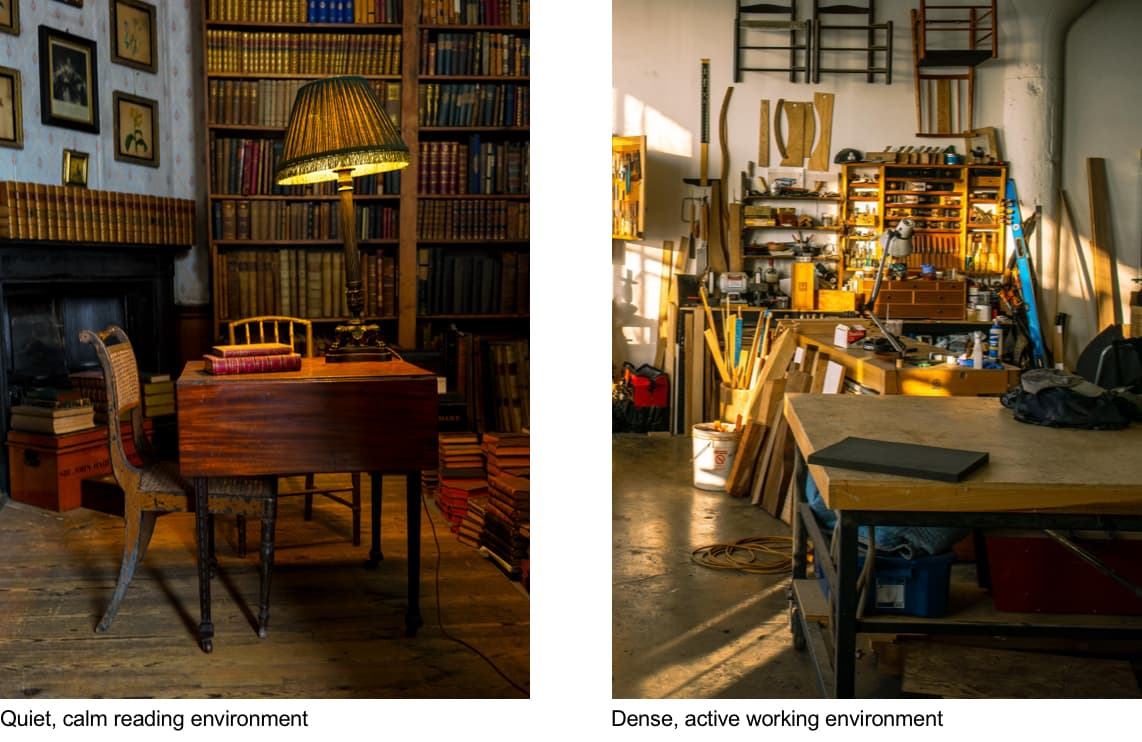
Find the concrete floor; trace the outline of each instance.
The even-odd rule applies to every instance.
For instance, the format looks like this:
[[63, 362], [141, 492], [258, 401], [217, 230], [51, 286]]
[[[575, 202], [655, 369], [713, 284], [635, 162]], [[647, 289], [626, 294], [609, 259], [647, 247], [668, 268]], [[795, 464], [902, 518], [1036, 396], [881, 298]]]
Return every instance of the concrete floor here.
[[[701, 566], [690, 559], [694, 549], [759, 536], [790, 536], [790, 527], [749, 503], [749, 498], [732, 498], [722, 491], [708, 491], [693, 487], [693, 442], [689, 436], [613, 434], [612, 447], [612, 675], [613, 698], [735, 698], [819, 698], [820, 690], [808, 652], [793, 650], [789, 629], [788, 572], [770, 575]], [[870, 665], [858, 674], [858, 696], [892, 697], [898, 694], [899, 681], [882, 676]]]

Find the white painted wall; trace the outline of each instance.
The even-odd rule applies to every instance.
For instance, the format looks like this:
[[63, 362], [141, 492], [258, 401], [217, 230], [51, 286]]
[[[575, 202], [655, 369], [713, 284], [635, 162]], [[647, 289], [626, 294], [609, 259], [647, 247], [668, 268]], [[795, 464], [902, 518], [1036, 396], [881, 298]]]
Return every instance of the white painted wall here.
[[[678, 242], [687, 230], [680, 217], [684, 197], [703, 196], [707, 191], [683, 184], [683, 178], [699, 175], [700, 59], [710, 58], [710, 176], [719, 175], [718, 114], [726, 89], [733, 85], [728, 117], [731, 200], [738, 195], [738, 173], [758, 156], [758, 100], [776, 99], [811, 101], [814, 91], [835, 93], [832, 152], [850, 146], [863, 152], [891, 145], [954, 145], [962, 152], [962, 140], [917, 138], [909, 11], [919, 4], [901, 0], [878, 3], [878, 21], [894, 21], [892, 84], [867, 83], [862, 75], [823, 74], [820, 85], [791, 81], [782, 73], [746, 73], [740, 83], [733, 82], [734, 2], [691, 3], [686, 0], [614, 0], [612, 7], [613, 51], [612, 134], [648, 136], [647, 243]], [[1085, 158], [1098, 155], [1113, 160], [1109, 173], [1124, 302], [1130, 297], [1128, 279], [1139, 275], [1139, 150], [1142, 146], [1140, 106], [1142, 52], [1135, 37], [1142, 24], [1142, 4], [1128, 0], [1000, 0], [999, 57], [977, 67], [974, 125], [999, 127], [1001, 152], [1010, 159], [1026, 216], [1038, 201], [1045, 206], [1044, 255], [1035, 255], [1038, 270], [1051, 269], [1044, 293], [1053, 299], [1054, 194], [1061, 173], [1075, 209], [1080, 233], [1089, 234]], [[1062, 264], [1063, 286], [1059, 309], [1079, 315], [1082, 309], [1071, 271]], [[1072, 323], [1070, 362], [1092, 336], [1079, 321]], [[653, 347], [627, 344], [628, 357], [635, 365], [653, 360]], [[617, 248], [613, 257], [615, 298], [622, 292]], [[1065, 55], [1057, 47], [1071, 17], [1079, 17], [1066, 41]], [[799, 17], [811, 15], [812, 3], [800, 0]], [[771, 141], [771, 164], [779, 157]]]

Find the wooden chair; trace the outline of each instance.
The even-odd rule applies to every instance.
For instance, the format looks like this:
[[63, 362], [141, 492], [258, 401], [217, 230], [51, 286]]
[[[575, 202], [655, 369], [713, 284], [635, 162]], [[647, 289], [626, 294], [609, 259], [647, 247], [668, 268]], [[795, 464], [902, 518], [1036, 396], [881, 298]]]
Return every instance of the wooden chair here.
[[[125, 537], [122, 562], [112, 599], [97, 627], [98, 632], [107, 632], [121, 605], [136, 568], [145, 555], [158, 515], [176, 512], [193, 512], [193, 485], [180, 475], [177, 462], [160, 459], [144, 431], [139, 378], [135, 354], [126, 333], [114, 324], [102, 331], [82, 330], [78, 339], [93, 346], [103, 371], [107, 397], [108, 437], [112, 473], [123, 492]], [[208, 481], [210, 536], [208, 547], [212, 566], [214, 562], [213, 519], [214, 514], [233, 514], [260, 519], [262, 523], [261, 578], [258, 634], [265, 637], [268, 618], [270, 573], [273, 561], [273, 546], [276, 505], [276, 480], [272, 478], [213, 478]], [[140, 466], [133, 463], [126, 453], [123, 435], [132, 435]]]
[[[277, 315], [266, 315], [240, 319], [230, 322], [228, 328], [229, 344], [240, 344], [278, 342], [288, 344], [305, 357], [312, 359], [315, 355], [311, 320]], [[304, 490], [282, 493], [282, 496], [304, 495], [304, 520], [312, 520], [314, 495], [319, 495], [350, 508], [352, 512], [352, 544], [359, 547], [361, 540], [361, 474], [355, 473], [350, 474], [351, 486], [344, 488], [317, 487], [314, 474], [305, 474]], [[243, 530], [240, 526], [239, 537], [244, 544]]]

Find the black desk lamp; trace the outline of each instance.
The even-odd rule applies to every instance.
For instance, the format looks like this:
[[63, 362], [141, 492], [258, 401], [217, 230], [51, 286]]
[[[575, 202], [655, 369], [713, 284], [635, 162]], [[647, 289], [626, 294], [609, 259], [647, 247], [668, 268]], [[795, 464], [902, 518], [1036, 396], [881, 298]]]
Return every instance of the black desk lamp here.
[[375, 324], [367, 324], [362, 318], [364, 303], [361, 268], [353, 201], [353, 178], [403, 168], [410, 164], [410, 153], [368, 81], [361, 77], [337, 77], [310, 82], [300, 88], [293, 103], [281, 154], [275, 169], [275, 182], [280, 185], [297, 185], [337, 180], [340, 199], [340, 230], [344, 244], [345, 290], [351, 318], [337, 326], [334, 340], [324, 356], [327, 362], [370, 360], [391, 360], [393, 353], [380, 337], [380, 328]]
[[882, 252], [881, 259], [875, 277], [872, 291], [866, 305], [866, 311], [868, 316], [889, 343], [894, 351], [903, 359], [906, 355], [907, 351], [900, 339], [886, 329], [875, 313], [875, 304], [879, 295], [885, 269], [890, 258], [904, 258], [912, 253], [912, 236], [915, 225], [911, 219], [905, 218], [898, 223], [895, 228], [887, 230], [880, 237]]

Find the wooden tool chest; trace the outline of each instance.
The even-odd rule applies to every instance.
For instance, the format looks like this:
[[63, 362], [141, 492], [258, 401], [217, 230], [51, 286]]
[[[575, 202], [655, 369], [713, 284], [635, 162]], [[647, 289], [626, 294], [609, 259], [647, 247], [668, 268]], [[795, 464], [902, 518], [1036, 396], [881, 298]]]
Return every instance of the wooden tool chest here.
[[[881, 319], [931, 319], [962, 320], [966, 319], [966, 282], [961, 280], [883, 280], [874, 310]], [[867, 296], [871, 294], [874, 281], [866, 279], [862, 283], [862, 289]]]

